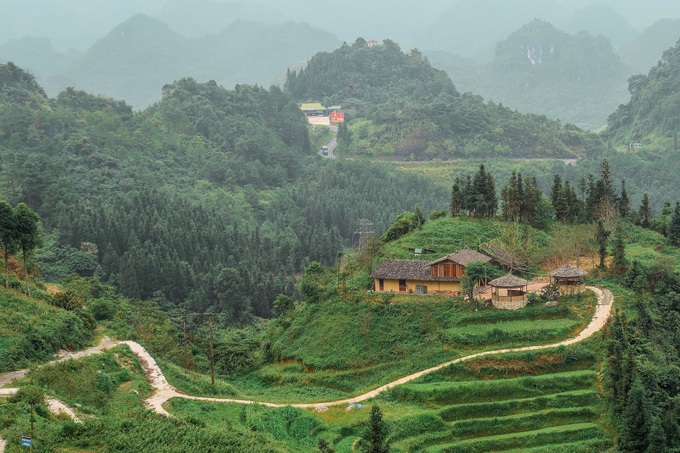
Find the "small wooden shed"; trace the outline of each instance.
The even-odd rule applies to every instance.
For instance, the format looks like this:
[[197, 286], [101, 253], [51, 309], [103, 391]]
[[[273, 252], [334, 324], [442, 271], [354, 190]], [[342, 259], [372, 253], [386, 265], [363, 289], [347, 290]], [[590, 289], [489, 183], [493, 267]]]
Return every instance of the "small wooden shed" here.
[[515, 310], [525, 307], [528, 301], [527, 290], [529, 282], [526, 280], [509, 273], [505, 275], [489, 282], [491, 289], [492, 302], [494, 307], [502, 309], [511, 309]]
[[585, 276], [588, 275], [586, 271], [579, 268], [568, 265], [566, 265], [554, 270], [550, 274], [551, 282], [557, 284], [561, 294], [574, 294], [583, 292], [586, 288]]

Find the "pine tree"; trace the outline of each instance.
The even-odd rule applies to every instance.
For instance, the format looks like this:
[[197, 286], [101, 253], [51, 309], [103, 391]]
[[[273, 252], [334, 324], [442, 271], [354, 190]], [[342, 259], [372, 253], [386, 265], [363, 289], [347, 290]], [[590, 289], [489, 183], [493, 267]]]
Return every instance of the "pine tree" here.
[[10, 255], [16, 252], [17, 245], [16, 228], [16, 220], [10, 204], [3, 200], [4, 201], [0, 201], [0, 246], [2, 249], [4, 257], [5, 279], [5, 287], [8, 288], [8, 282], [9, 268], [8, 263]]
[[604, 159], [601, 166], [602, 196], [600, 202], [605, 202], [611, 205], [615, 206], [617, 201], [616, 190], [615, 192], [614, 184], [611, 173], [610, 167], [607, 159]]
[[374, 405], [371, 410], [366, 433], [363, 438], [366, 442], [363, 451], [366, 453], [385, 453], [389, 452], [389, 448], [387, 444], [387, 427], [383, 419], [382, 413], [378, 405]]
[[39, 216], [34, 212], [24, 203], [19, 203], [14, 209], [14, 216], [16, 224], [16, 238], [18, 246], [22, 253], [22, 257], [26, 278], [27, 294], [31, 296], [29, 280], [28, 265], [28, 261], [34, 250], [42, 246], [42, 240], [39, 229]]
[[660, 213], [653, 223], [654, 230], [667, 237], [668, 237], [671, 220], [671, 217], [673, 213], [671, 206], [671, 202], [665, 199]]
[[620, 217], [625, 219], [629, 217], [630, 211], [630, 201], [626, 189], [625, 184], [625, 180], [621, 180], [621, 192], [618, 198], [618, 210]]
[[618, 451], [625, 452], [644, 452], [648, 445], [648, 439], [650, 435], [652, 419], [652, 415], [651, 404], [646, 396], [644, 387], [640, 379], [636, 377], [627, 396], [627, 403], [623, 413], [619, 435], [617, 442]]
[[671, 219], [668, 231], [668, 236], [669, 240], [672, 244], [676, 246], [680, 246], [680, 202], [676, 202], [675, 208]]
[[622, 275], [626, 272], [627, 268], [627, 262], [625, 258], [625, 246], [623, 238], [623, 234], [620, 226], [617, 226], [614, 234], [613, 241], [613, 251], [612, 255], [613, 259], [612, 266], [612, 271], [617, 275]]
[[498, 202], [497, 196], [495, 190], [495, 185], [492, 176], [486, 172], [483, 164], [481, 164], [478, 173], [473, 177], [471, 190], [472, 210], [475, 217], [493, 217], [496, 213]]
[[596, 241], [598, 245], [599, 263], [599, 267], [604, 270], [605, 268], [605, 261], [607, 254], [607, 249], [609, 234], [610, 234], [605, 228], [604, 224], [602, 220], [598, 220], [597, 225], [596, 237]]
[[648, 444], [645, 453], [664, 453], [668, 451], [665, 433], [660, 417], [656, 416], [652, 416], [651, 426], [648, 438]]
[[423, 226], [426, 221], [425, 217], [419, 205], [417, 204], [415, 208], [415, 218], [417, 223], [416, 227], [419, 228]]
[[645, 228], [649, 228], [652, 224], [653, 218], [650, 206], [649, 201], [648, 193], [645, 192], [643, 196], [642, 202], [639, 208], [639, 225]]
[[456, 177], [452, 186], [451, 200], [450, 209], [450, 213], [453, 218], [464, 208], [465, 204], [466, 195], [465, 190], [465, 184], [464, 179], [460, 177]]
[[523, 221], [533, 225], [538, 214], [539, 206], [543, 198], [545, 197], [538, 187], [535, 176], [524, 179], [523, 197], [521, 199], [521, 217]]

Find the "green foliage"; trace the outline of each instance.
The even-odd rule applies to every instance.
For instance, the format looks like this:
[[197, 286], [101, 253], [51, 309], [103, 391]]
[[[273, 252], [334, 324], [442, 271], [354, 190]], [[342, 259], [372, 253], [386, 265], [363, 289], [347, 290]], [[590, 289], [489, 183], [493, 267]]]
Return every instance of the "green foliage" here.
[[0, 370], [7, 371], [26, 367], [33, 363], [50, 359], [59, 349], [74, 349], [81, 348], [89, 344], [92, 339], [92, 326], [87, 321], [85, 314], [77, 311], [71, 312], [53, 307], [44, 302], [24, 297], [9, 291], [0, 291], [0, 330], [5, 333], [0, 339]]
[[678, 122], [677, 100], [678, 96], [677, 87], [678, 68], [680, 64], [680, 43], [664, 51], [658, 64], [650, 69], [648, 75], [634, 75], [628, 79], [628, 89], [631, 95], [630, 101], [626, 104], [620, 106], [609, 118], [605, 136], [619, 145], [628, 145], [632, 142], [643, 142], [645, 147], [667, 149], [674, 149], [674, 136], [677, 132]]
[[398, 239], [415, 230], [418, 226], [418, 217], [412, 212], [405, 212], [399, 216], [381, 237], [382, 242], [389, 242]]
[[374, 405], [372, 406], [365, 433], [362, 438], [360, 447], [362, 452], [369, 453], [387, 453], [389, 450], [389, 446], [387, 442], [388, 430], [386, 423], [384, 422], [382, 413], [378, 405]]
[[537, 115], [522, 115], [503, 106], [484, 102], [482, 98], [468, 93], [460, 94], [443, 71], [433, 69], [427, 59], [416, 49], [405, 55], [394, 41], [386, 40], [381, 45], [369, 46], [361, 38], [351, 45], [346, 44], [330, 53], [320, 53], [311, 58], [306, 68], [288, 73], [285, 86], [295, 98], [301, 100], [316, 99], [328, 105], [339, 104], [352, 115], [348, 125], [351, 141], [343, 134], [343, 149], [355, 155], [392, 156], [408, 159], [424, 160], [436, 157], [513, 155], [534, 157], [543, 155], [560, 156], [571, 155], [587, 144], [595, 144], [599, 141], [595, 136]]

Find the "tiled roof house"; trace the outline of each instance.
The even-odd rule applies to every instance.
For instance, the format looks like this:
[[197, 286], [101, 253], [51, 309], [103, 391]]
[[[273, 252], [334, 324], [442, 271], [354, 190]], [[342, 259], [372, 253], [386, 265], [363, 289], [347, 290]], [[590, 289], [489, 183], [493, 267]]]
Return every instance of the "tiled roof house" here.
[[375, 290], [379, 292], [394, 292], [423, 293], [440, 291], [453, 292], [460, 292], [460, 282], [466, 267], [471, 262], [480, 261], [485, 263], [491, 261], [490, 257], [470, 249], [466, 248], [431, 262], [410, 260], [396, 260], [390, 259], [383, 261], [371, 275], [374, 280]]

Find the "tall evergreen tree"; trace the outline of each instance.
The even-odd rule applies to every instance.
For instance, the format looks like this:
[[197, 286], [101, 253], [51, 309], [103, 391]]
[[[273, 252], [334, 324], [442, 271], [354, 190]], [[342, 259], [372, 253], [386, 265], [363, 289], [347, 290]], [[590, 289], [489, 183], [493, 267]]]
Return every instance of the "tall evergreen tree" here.
[[387, 427], [383, 419], [382, 413], [378, 405], [374, 405], [371, 410], [368, 422], [367, 430], [364, 439], [366, 442], [363, 451], [366, 453], [385, 453], [389, 452], [389, 447], [387, 443]]
[[620, 195], [618, 198], [618, 206], [617, 204], [619, 215], [620, 217], [625, 219], [629, 217], [630, 211], [630, 201], [627, 193], [625, 184], [625, 180], [621, 180], [621, 190]]
[[653, 226], [656, 231], [665, 236], [668, 237], [672, 214], [673, 214], [673, 210], [671, 207], [671, 201], [665, 200], [662, 206], [661, 211], [659, 215], [655, 220]]
[[615, 230], [613, 240], [612, 267], [612, 271], [617, 275], [622, 275], [626, 272], [627, 268], [627, 262], [625, 258], [625, 247], [622, 230], [620, 226], [617, 226]]
[[680, 202], [676, 202], [675, 208], [671, 217], [668, 234], [669, 241], [676, 246], [680, 246]]
[[627, 402], [621, 422], [621, 427], [617, 441], [618, 451], [627, 453], [640, 452], [645, 452], [648, 445], [648, 438], [650, 434], [652, 419], [652, 409], [649, 400], [645, 394], [645, 389], [640, 379], [636, 377], [627, 396]]
[[599, 266], [601, 269], [605, 269], [605, 261], [607, 254], [607, 248], [609, 235], [610, 233], [606, 231], [605, 226], [602, 220], [598, 220], [597, 222], [596, 241], [598, 245], [599, 262]]
[[5, 279], [5, 287], [8, 288], [9, 264], [9, 259], [10, 255], [16, 252], [17, 245], [16, 224], [16, 220], [11, 205], [3, 200], [0, 203], [0, 246], [2, 249], [4, 257]]
[[16, 223], [16, 235], [18, 246], [22, 253], [22, 257], [26, 278], [27, 294], [31, 296], [29, 279], [28, 265], [28, 261], [34, 250], [42, 246], [42, 240], [39, 229], [39, 216], [34, 212], [24, 203], [19, 203], [14, 209], [14, 215]]
[[467, 194], [465, 188], [465, 182], [464, 178], [460, 177], [456, 177], [452, 186], [451, 196], [450, 211], [451, 216], [454, 217], [465, 207], [466, 203], [465, 203]]
[[472, 180], [472, 194], [473, 204], [472, 208], [473, 214], [477, 217], [493, 217], [497, 211], [498, 201], [493, 178], [485, 169], [484, 164], [480, 164], [479, 170]]
[[645, 192], [639, 209], [639, 225], [645, 228], [649, 228], [652, 224], [653, 220], [653, 216], [651, 211], [648, 193]]

